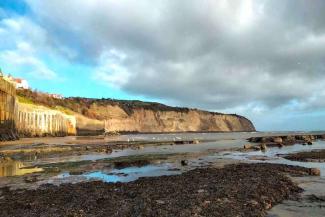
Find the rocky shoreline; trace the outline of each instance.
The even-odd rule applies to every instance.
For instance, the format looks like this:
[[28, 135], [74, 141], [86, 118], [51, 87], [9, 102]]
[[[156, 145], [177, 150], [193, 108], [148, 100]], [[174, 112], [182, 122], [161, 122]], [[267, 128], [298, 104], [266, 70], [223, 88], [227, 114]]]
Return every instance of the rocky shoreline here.
[[315, 151], [307, 152], [302, 152], [290, 154], [281, 157], [287, 158], [286, 159], [294, 161], [309, 162], [325, 162], [325, 150], [313, 150]]
[[44, 185], [35, 190], [10, 190], [6, 188], [1, 188], [0, 207], [0, 216], [122, 216], [247, 216], [266, 216], [266, 211], [286, 199], [297, 199], [302, 190], [288, 178], [287, 174], [299, 176], [310, 175], [310, 170], [306, 168], [273, 164], [232, 164], [220, 169], [214, 168], [206, 168], [196, 169], [179, 175], [143, 178], [133, 182], [112, 184], [100, 182], [88, 182], [76, 184], [63, 184], [59, 186], [49, 185]]
[[[312, 145], [314, 141], [319, 140], [319, 139], [323, 140], [325, 139], [325, 135], [323, 134], [311, 134], [309, 135], [291, 135], [273, 136], [253, 137], [247, 139], [250, 144], [245, 144], [243, 148], [245, 149], [264, 150], [268, 147], [280, 147], [292, 145], [297, 144], [308, 145]], [[260, 144], [258, 145], [252, 145], [256, 143]]]

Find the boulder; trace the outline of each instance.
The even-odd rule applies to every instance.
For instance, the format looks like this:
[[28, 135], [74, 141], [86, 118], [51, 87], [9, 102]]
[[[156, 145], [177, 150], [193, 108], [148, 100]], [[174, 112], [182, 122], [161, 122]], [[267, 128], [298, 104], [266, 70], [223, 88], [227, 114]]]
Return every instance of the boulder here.
[[250, 144], [245, 144], [244, 147], [244, 149], [252, 149], [253, 146]]
[[187, 166], [188, 165], [188, 161], [186, 160], [181, 160], [181, 165], [183, 166]]
[[294, 136], [289, 136], [291, 135], [284, 137], [283, 142], [287, 144], [291, 144], [295, 142], [296, 140]]
[[267, 149], [267, 145], [264, 143], [263, 142], [260, 146], [261, 150], [264, 151]]
[[271, 137], [262, 137], [261, 142], [264, 143], [272, 142], [273, 140], [273, 138]]
[[28, 183], [34, 183], [38, 181], [38, 180], [37, 176], [26, 176], [24, 179], [25, 182]]
[[111, 147], [107, 146], [105, 150], [106, 155], [107, 154], [111, 154], [113, 151]]
[[278, 147], [281, 148], [284, 146], [282, 143], [278, 143]]
[[254, 146], [253, 149], [257, 151], [260, 151], [261, 149], [261, 147], [259, 146]]
[[314, 176], [320, 176], [321, 174], [321, 173], [320, 169], [316, 168], [310, 168], [309, 171], [309, 175]]
[[250, 142], [257, 143], [261, 141], [261, 137], [252, 137], [247, 140]]
[[201, 142], [197, 139], [194, 139], [193, 142], [193, 144], [199, 144]]
[[280, 137], [274, 137], [273, 140], [274, 143], [282, 143], [283, 141], [284, 140]]

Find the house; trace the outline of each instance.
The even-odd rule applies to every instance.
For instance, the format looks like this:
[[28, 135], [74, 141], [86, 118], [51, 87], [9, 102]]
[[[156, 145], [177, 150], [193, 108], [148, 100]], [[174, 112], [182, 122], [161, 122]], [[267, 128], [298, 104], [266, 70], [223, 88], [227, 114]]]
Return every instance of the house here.
[[48, 96], [56, 99], [63, 99], [64, 97], [62, 95], [58, 94], [48, 94]]
[[29, 85], [27, 81], [27, 80], [19, 78], [12, 78], [12, 81], [15, 85], [17, 90], [18, 89], [29, 89]]

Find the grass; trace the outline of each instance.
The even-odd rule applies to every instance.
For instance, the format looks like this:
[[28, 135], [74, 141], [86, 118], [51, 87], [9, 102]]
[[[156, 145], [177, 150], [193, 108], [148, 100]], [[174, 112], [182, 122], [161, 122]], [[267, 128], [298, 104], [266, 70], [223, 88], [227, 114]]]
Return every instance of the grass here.
[[62, 112], [68, 115], [74, 115], [74, 112], [71, 110], [67, 108], [60, 106], [56, 106], [54, 109]]
[[17, 96], [19, 102], [21, 103], [33, 105], [37, 105], [30, 99], [25, 97], [19, 96]]
[[67, 108], [61, 106], [57, 106], [54, 108], [49, 107], [42, 104], [36, 104], [32, 99], [25, 97], [21, 96], [17, 96], [19, 103], [28, 104], [28, 105], [37, 106], [41, 106], [52, 110], [56, 110], [64, 113], [68, 115], [74, 115], [74, 112], [71, 110]]

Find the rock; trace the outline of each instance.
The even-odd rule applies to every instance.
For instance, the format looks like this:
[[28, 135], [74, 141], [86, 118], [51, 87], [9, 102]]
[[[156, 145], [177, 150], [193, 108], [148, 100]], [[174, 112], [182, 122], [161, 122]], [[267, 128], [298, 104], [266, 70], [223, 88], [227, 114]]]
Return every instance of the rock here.
[[284, 137], [283, 141], [287, 143], [292, 143], [296, 141], [294, 140], [296, 140], [294, 136], [289, 136], [291, 135]]
[[186, 160], [181, 160], [181, 165], [183, 166], [187, 166], [188, 165], [188, 161]]
[[193, 139], [193, 144], [199, 144], [201, 142], [199, 140], [195, 139], [194, 141]]
[[34, 183], [38, 181], [37, 176], [28, 176], [24, 178], [24, 181], [27, 183]]
[[253, 146], [250, 144], [245, 144], [244, 147], [244, 149], [252, 149]]
[[262, 137], [261, 140], [262, 143], [265, 143], [270, 141], [271, 139], [267, 137]]
[[313, 143], [310, 141], [307, 142], [308, 145], [312, 145]]
[[45, 171], [48, 172], [53, 173], [57, 173], [61, 171], [60, 168], [56, 167], [48, 167], [43, 169], [47, 170]]
[[162, 205], [166, 203], [162, 200], [156, 200], [156, 203]]
[[268, 201], [265, 205], [265, 209], [268, 210], [272, 208], [272, 204], [269, 202]]
[[279, 148], [282, 148], [284, 145], [281, 143], [279, 143], [277, 144]]
[[304, 143], [301, 145], [305, 145], [304, 146], [308, 144]]
[[298, 140], [302, 140], [306, 142], [309, 142], [313, 140], [313, 136], [307, 135], [304, 135], [300, 136], [296, 136], [297, 141]]
[[247, 203], [250, 204], [252, 206], [257, 206], [258, 204], [259, 203], [255, 200], [251, 200]]
[[175, 141], [174, 144], [179, 145], [186, 144], [186, 141]]
[[264, 151], [268, 148], [267, 147], [266, 144], [262, 143], [260, 146], [261, 150]]
[[314, 176], [320, 176], [321, 174], [321, 173], [320, 169], [316, 168], [310, 168], [309, 171], [309, 175]]
[[71, 171], [70, 170], [69, 175], [81, 175], [84, 173], [81, 171]]
[[199, 188], [198, 193], [204, 193], [206, 191], [204, 189], [200, 189]]
[[248, 141], [253, 143], [257, 143], [261, 141], [261, 138], [259, 137], [252, 137], [248, 139]]
[[260, 151], [261, 149], [261, 147], [259, 146], [254, 146], [253, 149], [257, 151]]
[[280, 137], [274, 137], [273, 140], [274, 143], [282, 143], [283, 141], [284, 140]]
[[112, 148], [111, 148], [107, 146], [105, 150], [106, 155], [107, 154], [111, 154], [113, 152]]

